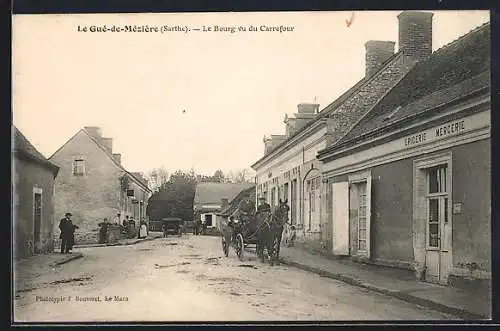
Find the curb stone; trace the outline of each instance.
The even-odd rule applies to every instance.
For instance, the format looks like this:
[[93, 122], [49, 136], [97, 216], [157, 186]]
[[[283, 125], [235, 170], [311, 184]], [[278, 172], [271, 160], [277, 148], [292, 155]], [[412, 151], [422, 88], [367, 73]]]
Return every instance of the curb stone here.
[[124, 246], [136, 244], [142, 242], [150, 241], [155, 240], [160, 238], [162, 237], [152, 237], [154, 238], [138, 239], [131, 242], [122, 243], [120, 242], [104, 244], [89, 244], [79, 245], [75, 245], [74, 248], [82, 248], [99, 247], [118, 246]]
[[367, 289], [394, 297], [414, 304], [434, 309], [443, 313], [450, 314], [466, 320], [489, 320], [489, 317], [470, 312], [464, 309], [450, 306], [428, 299], [421, 298], [406, 292], [397, 290], [389, 289], [373, 284], [364, 282], [353, 277], [333, 273], [318, 268], [312, 267], [295, 262], [280, 258], [281, 263], [307, 271], [315, 273], [323, 277], [339, 280], [345, 283]]

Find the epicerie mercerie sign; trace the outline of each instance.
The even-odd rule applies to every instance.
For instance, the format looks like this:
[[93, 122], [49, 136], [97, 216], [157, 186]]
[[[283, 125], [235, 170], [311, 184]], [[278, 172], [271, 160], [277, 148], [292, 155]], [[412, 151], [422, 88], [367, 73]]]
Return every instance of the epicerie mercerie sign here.
[[466, 119], [462, 119], [456, 121], [450, 122], [440, 126], [435, 127], [419, 133], [412, 135], [403, 138], [403, 143], [405, 147], [408, 147], [421, 144], [427, 142], [437, 140], [451, 136], [456, 135], [462, 132], [472, 129], [468, 125], [472, 123]]

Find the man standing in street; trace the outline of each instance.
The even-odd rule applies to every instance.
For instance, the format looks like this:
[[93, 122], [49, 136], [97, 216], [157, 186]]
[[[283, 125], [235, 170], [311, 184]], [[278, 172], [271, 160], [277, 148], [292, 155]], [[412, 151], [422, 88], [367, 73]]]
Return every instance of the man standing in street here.
[[72, 248], [73, 244], [73, 236], [75, 227], [72, 222], [71, 218], [72, 214], [68, 212], [68, 213], [65, 214], [65, 218], [61, 219], [59, 224], [59, 228], [61, 232], [60, 236], [61, 242], [61, 252], [62, 254], [67, 253], [69, 253]]

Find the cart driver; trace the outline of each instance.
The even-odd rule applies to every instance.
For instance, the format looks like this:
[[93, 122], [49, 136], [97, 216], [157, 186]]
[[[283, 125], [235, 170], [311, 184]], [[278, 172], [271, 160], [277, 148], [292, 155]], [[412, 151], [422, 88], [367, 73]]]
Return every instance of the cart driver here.
[[257, 209], [257, 213], [259, 214], [270, 213], [271, 211], [271, 206], [267, 203], [265, 198], [261, 196], [259, 199], [259, 205]]
[[243, 198], [238, 205], [237, 209], [235, 210], [231, 216], [236, 218], [243, 223], [245, 223], [249, 221], [254, 211], [254, 206], [252, 202], [247, 198]]

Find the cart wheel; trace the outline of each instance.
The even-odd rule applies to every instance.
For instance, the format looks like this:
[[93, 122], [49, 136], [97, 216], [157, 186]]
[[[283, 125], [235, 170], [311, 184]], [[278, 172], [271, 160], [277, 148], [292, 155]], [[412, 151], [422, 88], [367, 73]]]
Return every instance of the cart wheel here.
[[244, 243], [243, 238], [241, 234], [238, 234], [236, 238], [236, 252], [238, 257], [240, 261], [243, 261], [244, 255], [243, 250], [244, 252]]
[[226, 257], [228, 257], [229, 253], [229, 249], [228, 244], [224, 237], [222, 237], [222, 246], [223, 252]]

